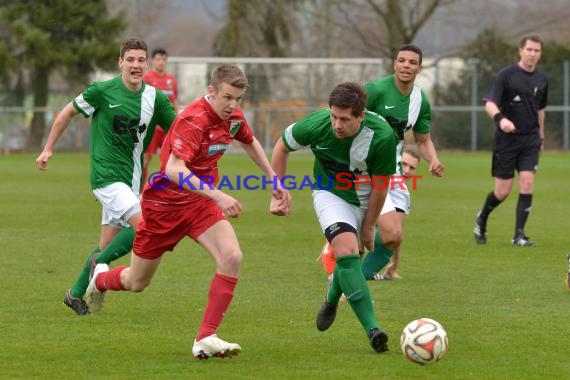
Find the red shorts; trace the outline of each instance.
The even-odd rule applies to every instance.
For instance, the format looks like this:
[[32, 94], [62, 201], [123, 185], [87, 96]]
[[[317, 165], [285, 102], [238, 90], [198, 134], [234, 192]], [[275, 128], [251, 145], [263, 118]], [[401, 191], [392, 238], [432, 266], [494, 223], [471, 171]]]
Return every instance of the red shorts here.
[[176, 210], [158, 210], [145, 207], [144, 197], [142, 203], [142, 213], [143, 217], [136, 232], [133, 248], [133, 252], [138, 256], [145, 259], [155, 259], [160, 257], [167, 251], [172, 251], [179, 241], [188, 236], [195, 240], [209, 228], [219, 221], [226, 219], [221, 210], [212, 200], [207, 199], [190, 207], [182, 207]]
[[150, 143], [147, 148], [146, 153], [147, 153], [151, 155], [156, 155], [159, 151], [163, 143], [166, 133], [161, 127], [157, 126], [155, 129], [154, 134]]

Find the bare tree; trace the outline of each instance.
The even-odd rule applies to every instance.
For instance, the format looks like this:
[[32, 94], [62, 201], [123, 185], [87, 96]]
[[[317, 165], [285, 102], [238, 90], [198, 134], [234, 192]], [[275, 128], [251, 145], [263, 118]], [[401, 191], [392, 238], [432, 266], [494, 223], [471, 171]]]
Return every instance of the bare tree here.
[[407, 43], [412, 43], [416, 38], [418, 34], [434, 14], [437, 9], [452, 4], [458, 0], [387, 0], [383, 1], [367, 0], [332, 0], [336, 10], [334, 24], [344, 32], [338, 35], [357, 55], [366, 56], [393, 57], [400, 45]]

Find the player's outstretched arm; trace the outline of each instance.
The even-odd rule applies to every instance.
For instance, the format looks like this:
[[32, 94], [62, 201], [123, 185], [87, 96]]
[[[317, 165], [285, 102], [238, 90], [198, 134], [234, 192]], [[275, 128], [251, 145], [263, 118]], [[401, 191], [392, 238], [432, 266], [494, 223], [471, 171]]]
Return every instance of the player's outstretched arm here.
[[79, 113], [73, 106], [72, 102], [70, 102], [62, 109], [56, 118], [50, 132], [48, 139], [44, 148], [36, 160], [37, 168], [43, 171], [47, 170], [47, 164], [52, 155], [56, 143], [70, 123], [71, 119]]

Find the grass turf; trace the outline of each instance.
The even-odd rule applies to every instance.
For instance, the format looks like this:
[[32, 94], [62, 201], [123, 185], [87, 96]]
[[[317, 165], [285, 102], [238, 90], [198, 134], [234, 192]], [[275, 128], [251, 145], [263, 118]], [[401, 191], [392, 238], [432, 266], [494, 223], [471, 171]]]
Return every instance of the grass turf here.
[[[55, 154], [47, 173], [40, 173], [34, 166], [35, 155], [0, 156], [0, 170], [4, 179], [0, 184], [0, 252], [2, 268], [0, 279], [0, 378], [220, 379], [255, 379], [384, 378], [395, 379], [546, 379], [566, 377], [570, 370], [567, 354], [569, 330], [570, 296], [562, 286], [568, 248], [568, 153], [547, 152], [541, 159], [527, 232], [538, 246], [530, 248], [511, 247], [517, 191], [490, 216], [487, 246], [476, 246], [471, 235], [475, 214], [494, 184], [489, 174], [490, 154], [450, 152], [440, 155], [447, 168], [445, 178], [432, 178], [421, 163], [417, 191], [412, 191], [412, 214], [406, 221], [406, 235], [399, 272], [404, 280], [369, 283], [380, 323], [390, 336], [390, 353], [375, 355], [348, 304], [341, 304], [336, 322], [326, 333], [315, 330], [315, 317], [323, 296], [326, 276], [315, 260], [323, 243], [308, 190], [294, 191], [294, 211], [288, 219], [268, 215], [268, 191], [231, 191], [242, 203], [245, 211], [233, 221], [245, 258], [235, 298], [218, 333], [222, 338], [242, 344], [243, 353], [235, 359], [196, 361], [191, 358], [192, 342], [201, 319], [207, 291], [214, 269], [213, 260], [194, 242], [186, 240], [165, 257], [150, 287], [141, 294], [111, 293], [102, 312], [87, 318], [79, 318], [61, 303], [65, 291], [71, 285], [85, 257], [99, 240], [100, 207], [89, 190], [87, 154]], [[406, 361], [399, 348], [399, 333], [408, 322], [424, 315], [440, 321], [449, 333], [450, 350], [440, 363], [423, 368]], [[229, 155], [221, 161], [222, 173], [234, 178], [238, 174], [260, 174], [244, 155]], [[311, 155], [293, 154], [289, 172], [298, 176], [311, 174]], [[114, 264], [128, 262], [127, 256]]]

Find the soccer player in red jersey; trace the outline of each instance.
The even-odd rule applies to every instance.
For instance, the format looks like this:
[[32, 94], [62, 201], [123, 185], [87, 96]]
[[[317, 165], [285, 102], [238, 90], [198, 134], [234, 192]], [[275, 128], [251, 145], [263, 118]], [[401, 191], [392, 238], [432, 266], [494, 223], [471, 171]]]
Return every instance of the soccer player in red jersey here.
[[[166, 67], [168, 55], [165, 49], [161, 48], [157, 48], [152, 51], [151, 61], [152, 67], [144, 76], [144, 81], [154, 87], [163, 92], [170, 100], [174, 107], [177, 112], [177, 105], [176, 103], [178, 94], [176, 77], [173, 74], [166, 71]], [[144, 154], [144, 162], [142, 178], [146, 180], [148, 173], [148, 168], [153, 155], [156, 155], [159, 151], [167, 133], [161, 128], [156, 128], [154, 135]]]
[[[233, 297], [242, 259], [242, 253], [234, 229], [226, 217], [237, 217], [242, 209], [240, 202], [231, 196], [217, 189], [209, 181], [206, 185], [200, 178], [215, 178], [214, 185], [218, 182], [218, 161], [233, 140], [237, 140], [250, 157], [268, 177], [276, 178], [275, 172], [271, 167], [259, 142], [254, 136], [239, 107], [248, 86], [247, 78], [237, 66], [224, 64], [215, 68], [206, 96], [192, 103], [176, 117], [166, 137], [161, 153], [161, 171], [165, 173], [164, 177], [145, 187], [141, 202], [143, 217], [136, 234], [130, 266], [120, 266], [110, 270], [106, 264], [97, 265], [87, 291], [86, 300], [92, 311], [100, 310], [106, 290], [141, 292], [149, 285], [164, 253], [173, 249], [181, 239], [188, 235], [202, 246], [216, 261], [216, 271], [210, 286], [204, 316], [193, 346], [193, 355], [200, 359], [235, 355], [241, 351], [239, 344], [227, 342], [217, 337], [216, 332]], [[291, 195], [280, 186], [280, 181], [275, 181], [270, 208], [274, 215], [288, 215], [291, 201]]]

